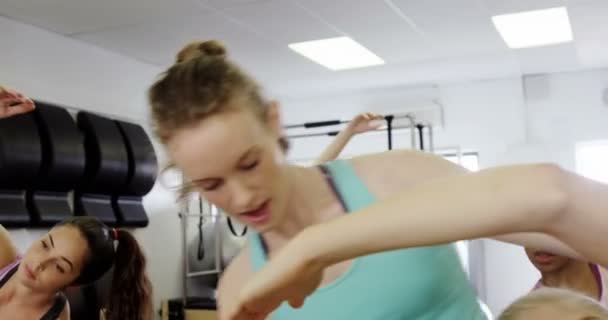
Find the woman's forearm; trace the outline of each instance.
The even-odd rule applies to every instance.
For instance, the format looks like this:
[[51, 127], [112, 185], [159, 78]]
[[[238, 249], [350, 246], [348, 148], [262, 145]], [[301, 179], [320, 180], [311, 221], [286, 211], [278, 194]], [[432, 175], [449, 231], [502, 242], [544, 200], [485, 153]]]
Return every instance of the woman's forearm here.
[[522, 246], [527, 248], [531, 248], [544, 251], [578, 260], [583, 260], [585, 259], [579, 252], [555, 237], [544, 233], [536, 232], [527, 232], [525, 233], [520, 233], [501, 235], [492, 237], [492, 239], [513, 244]]
[[[608, 217], [608, 200], [600, 204], [601, 208], [593, 208], [590, 204], [608, 198], [608, 188], [598, 184], [588, 188], [585, 196], [578, 194], [576, 198], [572, 196], [572, 188], [587, 183], [586, 179], [569, 174], [552, 165], [518, 165], [486, 170], [478, 173], [461, 175], [433, 181], [398, 193], [393, 197], [376, 203], [357, 212], [308, 229], [302, 233], [300, 242], [311, 258], [323, 264], [331, 264], [367, 254], [395, 249], [446, 243], [459, 240], [493, 236], [503, 234], [527, 232], [543, 232], [556, 237], [584, 255], [588, 259], [608, 266], [608, 252], [600, 249], [608, 244], [605, 234], [608, 230], [608, 223], [595, 224], [587, 220], [602, 217]], [[565, 224], [584, 224], [585, 228], [567, 230]], [[585, 203], [572, 206], [569, 201]], [[573, 212], [575, 207], [585, 212]], [[602, 216], [600, 210], [606, 210], [607, 214]], [[584, 236], [592, 232], [596, 237]]]
[[17, 255], [17, 251], [11, 239], [8, 231], [0, 224], [0, 268], [1, 268], [7, 265], [15, 259]]
[[332, 141], [315, 160], [314, 163], [318, 164], [333, 160], [337, 158], [343, 149], [350, 140], [355, 133], [347, 126], [344, 130], [340, 131]]

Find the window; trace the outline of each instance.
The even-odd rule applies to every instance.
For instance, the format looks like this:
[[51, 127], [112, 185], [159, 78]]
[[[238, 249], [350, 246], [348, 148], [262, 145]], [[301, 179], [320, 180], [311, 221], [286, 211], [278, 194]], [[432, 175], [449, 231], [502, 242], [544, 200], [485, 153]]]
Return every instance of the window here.
[[457, 163], [471, 171], [478, 171], [479, 167], [478, 154], [475, 152], [468, 152], [460, 154], [460, 162], [458, 155], [453, 153], [446, 153], [444, 154], [440, 153], [439, 155], [443, 156], [446, 159], [452, 162]]
[[604, 183], [608, 183], [608, 140], [596, 141], [577, 143], [575, 151], [576, 165], [576, 172], [588, 178]]

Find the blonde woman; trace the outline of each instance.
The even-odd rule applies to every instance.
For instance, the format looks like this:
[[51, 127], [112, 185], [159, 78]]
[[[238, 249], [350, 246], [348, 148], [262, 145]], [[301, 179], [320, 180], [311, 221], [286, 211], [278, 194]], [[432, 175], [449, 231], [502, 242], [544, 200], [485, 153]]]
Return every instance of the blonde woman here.
[[499, 316], [498, 320], [543, 320], [547, 319], [556, 320], [608, 320], [608, 309], [605, 308], [596, 301], [584, 295], [563, 289], [549, 288], [543, 288], [525, 296], [516, 301], [511, 305]]

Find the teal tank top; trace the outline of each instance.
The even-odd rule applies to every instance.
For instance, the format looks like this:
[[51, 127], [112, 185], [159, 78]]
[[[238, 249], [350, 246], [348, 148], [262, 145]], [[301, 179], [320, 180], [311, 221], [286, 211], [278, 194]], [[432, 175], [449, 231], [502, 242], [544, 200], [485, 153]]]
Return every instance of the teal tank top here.
[[[306, 299], [304, 306], [300, 309], [294, 309], [284, 302], [271, 316], [270, 320], [479, 320], [486, 319], [479, 306], [475, 293], [463, 270], [453, 244], [396, 250], [364, 256], [353, 260], [349, 269], [336, 280], [319, 288]], [[348, 213], [369, 205], [375, 201], [374, 197], [355, 173], [349, 163], [343, 160], [337, 160], [324, 165], [330, 183]], [[254, 270], [259, 270], [266, 262], [265, 247], [259, 235], [254, 233], [249, 240], [251, 259]]]

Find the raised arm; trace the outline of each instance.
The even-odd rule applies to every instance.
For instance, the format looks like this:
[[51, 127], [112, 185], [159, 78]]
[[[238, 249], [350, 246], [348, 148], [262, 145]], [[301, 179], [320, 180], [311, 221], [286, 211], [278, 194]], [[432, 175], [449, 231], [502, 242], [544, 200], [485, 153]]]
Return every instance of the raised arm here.
[[33, 110], [35, 106], [33, 101], [19, 92], [2, 86], [0, 86], [0, 119], [6, 118]]
[[[34, 109], [34, 104], [32, 100], [15, 90], [0, 86], [0, 119], [7, 118], [19, 114], [30, 111]], [[0, 269], [12, 262], [17, 257], [17, 251], [10, 238], [8, 231], [0, 224]]]
[[332, 141], [323, 151], [314, 162], [316, 164], [322, 163], [336, 159], [346, 145], [354, 135], [376, 129], [383, 124], [379, 120], [383, 116], [372, 113], [361, 113], [351, 120], [344, 129], [340, 131]]
[[[552, 164], [509, 166], [438, 180], [400, 192], [389, 198], [368, 207], [355, 214], [349, 215], [309, 229], [302, 234], [303, 242], [315, 249], [312, 259], [323, 264], [329, 264], [376, 252], [409, 247], [439, 244], [458, 240], [488, 237], [506, 234], [541, 232], [557, 238], [589, 260], [608, 266], [608, 254], [601, 245], [602, 240], [595, 235], [608, 233], [608, 201], [600, 199], [600, 195], [608, 196], [608, 188], [599, 184], [590, 189], [589, 180], [571, 175]], [[334, 234], [338, 235], [330, 242], [320, 245], [322, 235]], [[588, 188], [587, 194], [574, 194], [582, 188]], [[350, 233], [337, 230], [358, 230], [356, 236]], [[586, 203], [591, 201], [599, 207], [594, 208]]]
[[0, 268], [5, 267], [16, 259], [17, 255], [17, 250], [14, 245], [10, 238], [8, 231], [0, 224]]

